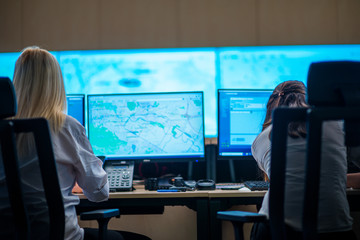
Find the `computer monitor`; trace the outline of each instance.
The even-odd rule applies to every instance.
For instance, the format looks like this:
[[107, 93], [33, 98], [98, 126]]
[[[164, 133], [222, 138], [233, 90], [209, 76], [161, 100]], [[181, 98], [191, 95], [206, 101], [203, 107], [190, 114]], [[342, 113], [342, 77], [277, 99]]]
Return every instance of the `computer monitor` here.
[[67, 114], [78, 120], [84, 127], [85, 125], [85, 95], [83, 94], [68, 94], [67, 97]]
[[255, 138], [261, 131], [266, 112], [266, 105], [273, 90], [260, 90], [238, 89], [218, 89], [218, 159], [230, 160], [243, 159], [249, 159], [252, 157], [251, 150], [251, 146]]
[[118, 159], [144, 161], [185, 161], [194, 162], [204, 160], [204, 123], [203, 92], [175, 92], [171, 93], [152, 93], [122, 94], [88, 95], [88, 128], [89, 138], [95, 154], [105, 156], [107, 160]]

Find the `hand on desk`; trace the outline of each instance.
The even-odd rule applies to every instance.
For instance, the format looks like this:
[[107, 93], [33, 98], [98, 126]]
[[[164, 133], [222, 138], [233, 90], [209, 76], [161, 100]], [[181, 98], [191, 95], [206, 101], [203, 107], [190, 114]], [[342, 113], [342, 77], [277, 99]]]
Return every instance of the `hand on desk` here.
[[72, 193], [83, 193], [83, 190], [79, 187], [80, 186], [76, 183], [72, 190]]

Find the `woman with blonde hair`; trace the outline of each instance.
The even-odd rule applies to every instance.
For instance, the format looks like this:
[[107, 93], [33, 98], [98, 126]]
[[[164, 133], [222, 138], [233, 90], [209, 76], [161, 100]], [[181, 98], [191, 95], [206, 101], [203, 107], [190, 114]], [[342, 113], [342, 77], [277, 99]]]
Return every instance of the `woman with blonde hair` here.
[[[109, 187], [106, 173], [102, 167], [102, 161], [94, 155], [84, 128], [78, 121], [64, 113], [66, 109], [66, 97], [63, 79], [60, 67], [55, 57], [48, 51], [35, 46], [24, 49], [16, 62], [13, 81], [18, 103], [18, 112], [15, 118], [34, 118], [41, 117], [47, 119], [49, 123], [54, 153], [57, 166], [58, 176], [63, 197], [65, 213], [65, 239], [97, 239], [98, 234], [97, 229], [82, 228], [78, 225], [78, 221], [75, 206], [79, 204], [79, 197], [71, 193], [76, 182], [81, 187], [88, 200], [98, 202], [107, 200], [109, 196]], [[28, 195], [33, 194], [36, 190], [41, 189], [41, 182], [36, 180], [38, 173], [33, 163], [36, 157], [30, 136], [22, 136], [18, 141], [20, 153], [21, 172], [28, 177], [25, 184], [29, 191], [24, 194]], [[46, 238], [43, 233], [46, 228], [41, 224], [34, 224], [31, 229], [32, 239]], [[108, 239], [123, 239], [122, 235], [116, 231], [108, 231]], [[46, 216], [37, 212], [32, 221], [46, 223]], [[33, 198], [33, 206], [42, 204], [40, 199]]]

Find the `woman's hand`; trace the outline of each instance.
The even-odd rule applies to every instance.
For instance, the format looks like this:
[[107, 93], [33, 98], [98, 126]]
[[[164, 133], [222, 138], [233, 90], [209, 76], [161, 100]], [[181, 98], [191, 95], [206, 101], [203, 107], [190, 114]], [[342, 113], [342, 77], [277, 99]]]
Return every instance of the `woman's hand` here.
[[72, 190], [72, 193], [83, 193], [83, 190], [79, 187], [80, 186], [76, 183]]

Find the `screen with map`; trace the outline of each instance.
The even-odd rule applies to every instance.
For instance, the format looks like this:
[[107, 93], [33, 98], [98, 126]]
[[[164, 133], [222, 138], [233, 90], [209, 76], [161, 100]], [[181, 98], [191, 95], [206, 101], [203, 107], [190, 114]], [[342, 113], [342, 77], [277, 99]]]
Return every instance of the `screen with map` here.
[[266, 104], [273, 90], [255, 90], [233, 89], [218, 89], [218, 96], [218, 159], [245, 159], [251, 156], [251, 146], [255, 138], [261, 131], [266, 112]]
[[117, 50], [59, 51], [59, 62], [64, 76], [64, 80], [67, 93], [104, 94], [123, 94], [145, 92], [177, 92], [200, 91], [204, 92], [204, 108], [205, 134], [216, 136], [216, 86], [215, 82], [216, 70], [215, 48], [178, 48], [176, 49], [151, 49]]
[[203, 101], [203, 92], [178, 92], [174, 93], [153, 93], [129, 94], [88, 95], [88, 126], [89, 138], [95, 154], [105, 156], [110, 159], [117, 159], [169, 161], [200, 161], [204, 160], [204, 124]]
[[[173, 48], [86, 50], [57, 51], [51, 52], [59, 62], [63, 75], [65, 87], [67, 94], [127, 94], [143, 92], [173, 92], [202, 91], [204, 95], [204, 110], [205, 132], [206, 137], [217, 137], [218, 133], [217, 126], [217, 89], [272, 89], [285, 80], [298, 80], [306, 83], [308, 70], [311, 63], [321, 61], [360, 61], [360, 44], [334, 44], [332, 45], [299, 45], [277, 46], [244, 46], [193, 48]], [[0, 53], [0, 76], [7, 76], [13, 78], [15, 62], [21, 52], [13, 53]]]

